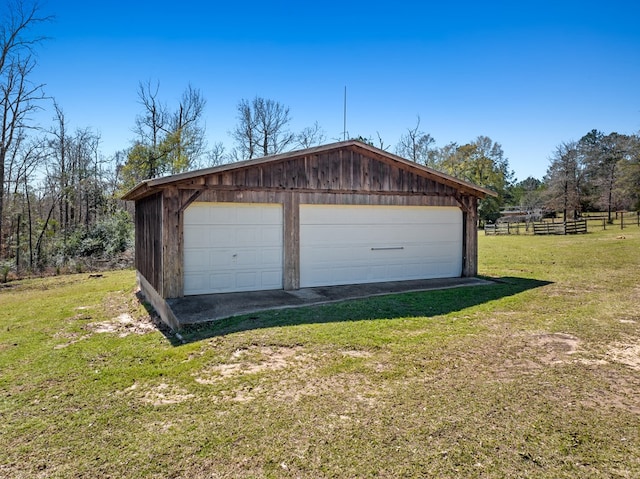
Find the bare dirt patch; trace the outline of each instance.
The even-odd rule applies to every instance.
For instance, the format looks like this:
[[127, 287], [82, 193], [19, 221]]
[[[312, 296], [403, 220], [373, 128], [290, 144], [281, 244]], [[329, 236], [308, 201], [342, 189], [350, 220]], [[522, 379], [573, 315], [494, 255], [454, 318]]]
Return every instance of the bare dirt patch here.
[[195, 378], [196, 382], [203, 384], [211, 384], [224, 379], [269, 371], [277, 371], [295, 365], [299, 365], [308, 360], [309, 355], [303, 352], [303, 347], [283, 347], [261, 346], [253, 346], [248, 348], [237, 349], [231, 354], [229, 362], [213, 365], [198, 374]]
[[369, 407], [375, 407], [382, 392], [381, 387], [376, 387], [366, 378], [360, 374], [341, 373], [329, 377], [315, 375], [311, 378], [307, 376], [299, 376], [295, 378], [289, 378], [279, 383], [279, 387], [273, 393], [274, 399], [286, 402], [297, 402], [307, 398], [348, 396], [350, 405], [355, 408], [361, 405]]
[[574, 354], [578, 351], [579, 339], [573, 335], [562, 333], [545, 333], [532, 336], [532, 343], [539, 351], [538, 360], [544, 364], [557, 364], [565, 362], [568, 360], [567, 356]]
[[[532, 381], [544, 381], [544, 377], [557, 378], [566, 374], [570, 376], [565, 387], [552, 388], [549, 392], [549, 397], [570, 407], [580, 406], [592, 410], [613, 411], [615, 415], [620, 411], [640, 414], [640, 375], [625, 373], [624, 368], [640, 371], [640, 338], [628, 337], [618, 342], [602, 345], [591, 345], [574, 335], [562, 332], [511, 332], [507, 329], [496, 329], [495, 340], [487, 342], [475, 351], [476, 359], [468, 363], [483, 380], [502, 382], [518, 382], [529, 376]], [[580, 384], [572, 384], [574, 374], [583, 375], [587, 382]]]
[[540, 369], [546, 366], [560, 365], [567, 363], [575, 363], [593, 366], [615, 363], [623, 364], [636, 370], [640, 370], [640, 339], [633, 337], [624, 342], [613, 343], [607, 347], [604, 354], [594, 352], [582, 346], [580, 339], [574, 335], [563, 333], [539, 333], [532, 335], [515, 335], [509, 339], [501, 338], [501, 347], [507, 357], [500, 358], [501, 350], [496, 357], [503, 361], [497, 371], [505, 373], [509, 370], [531, 371]]
[[118, 395], [126, 395], [135, 397], [142, 402], [156, 406], [181, 403], [192, 399], [196, 396], [190, 393], [185, 389], [177, 386], [164, 383], [145, 388], [137, 383], [122, 391], [115, 392]]
[[[159, 318], [154, 314], [150, 314], [142, 308], [136, 295], [128, 292], [117, 292], [107, 296], [104, 301], [103, 305], [103, 309], [112, 319], [87, 323], [84, 328], [93, 333], [105, 333], [116, 334], [120, 337], [125, 337], [132, 334], [144, 334], [160, 330], [164, 327]], [[78, 316], [85, 316], [78, 319], [91, 319], [91, 316], [81, 312]], [[82, 310], [87, 308], [79, 307], [78, 310]]]
[[369, 351], [355, 350], [343, 350], [341, 352], [343, 356], [355, 358], [368, 358], [372, 356], [372, 353], [368, 352]]
[[109, 333], [118, 334], [119, 337], [125, 337], [131, 334], [145, 334], [156, 330], [155, 324], [149, 320], [141, 319], [136, 319], [128, 313], [120, 313], [117, 317], [110, 320], [94, 323], [90, 323], [85, 327], [94, 333]]
[[575, 360], [576, 353], [581, 352], [579, 348], [580, 340], [575, 336], [563, 333], [520, 333], [510, 334], [506, 331], [498, 330], [495, 342], [491, 342], [491, 349], [480, 351], [479, 355], [485, 358], [483, 365], [489, 367], [492, 375], [499, 380], [510, 380], [519, 375], [526, 375], [538, 372], [544, 368], [569, 362]]
[[[377, 391], [363, 375], [348, 373], [338, 373], [328, 376], [320, 374], [317, 368], [327, 364], [322, 353], [310, 353], [300, 346], [289, 347], [271, 346], [253, 346], [232, 351], [227, 362], [212, 365], [194, 375], [194, 380], [200, 384], [211, 385], [216, 384], [224, 388], [217, 393], [217, 400], [239, 402], [243, 403], [255, 400], [261, 397], [269, 397], [276, 401], [297, 402], [310, 397], [328, 397], [345, 394], [349, 395], [353, 403], [372, 407], [376, 403]], [[368, 359], [374, 355], [370, 352], [359, 350], [343, 350], [339, 352], [342, 357]], [[248, 376], [266, 372], [275, 373], [281, 371], [285, 373], [260, 376], [250, 381], [235, 381]], [[377, 368], [378, 364], [372, 363], [371, 368]]]
[[636, 340], [628, 343], [613, 343], [605, 356], [606, 359], [612, 362], [623, 364], [635, 370], [640, 371], [640, 342], [636, 337]]

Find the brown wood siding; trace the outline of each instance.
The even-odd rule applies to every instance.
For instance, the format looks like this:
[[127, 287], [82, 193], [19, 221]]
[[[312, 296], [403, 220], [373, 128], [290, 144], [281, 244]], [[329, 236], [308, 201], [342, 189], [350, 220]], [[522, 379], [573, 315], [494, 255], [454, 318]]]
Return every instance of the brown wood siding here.
[[[360, 205], [388, 205], [411, 206], [450, 206], [459, 207], [460, 203], [454, 197], [415, 195], [355, 193], [331, 192], [300, 192], [294, 195], [299, 204], [337, 204]], [[198, 201], [207, 202], [271, 203], [285, 203], [292, 192], [286, 191], [238, 190], [206, 190], [198, 197]]]
[[[358, 151], [346, 150], [337, 150], [267, 164], [257, 165], [208, 176], [205, 180], [197, 183], [209, 188], [226, 187], [244, 189], [248, 188], [302, 191], [370, 192], [375, 193], [400, 193], [453, 196], [458, 192], [455, 188], [401, 167], [397, 164], [368, 156]], [[174, 183], [179, 188], [194, 188], [196, 185], [192, 179]]]
[[162, 268], [162, 194], [156, 194], [136, 202], [135, 213], [135, 265], [137, 270], [156, 291], [160, 291], [161, 286]]

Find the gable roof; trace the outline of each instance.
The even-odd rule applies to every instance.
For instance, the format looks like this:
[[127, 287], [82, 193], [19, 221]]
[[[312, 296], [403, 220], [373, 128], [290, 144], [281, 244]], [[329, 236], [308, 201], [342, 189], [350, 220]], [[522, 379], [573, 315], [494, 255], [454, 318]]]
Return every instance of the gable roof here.
[[155, 193], [164, 187], [186, 183], [201, 177], [261, 166], [265, 166], [318, 154], [328, 153], [337, 150], [352, 150], [395, 165], [400, 169], [409, 171], [417, 175], [451, 187], [466, 194], [480, 198], [497, 195], [494, 191], [454, 177], [406, 159], [357, 140], [348, 140], [299, 150], [248, 160], [162, 177], [144, 180], [133, 188], [123, 195], [122, 199], [134, 201]]

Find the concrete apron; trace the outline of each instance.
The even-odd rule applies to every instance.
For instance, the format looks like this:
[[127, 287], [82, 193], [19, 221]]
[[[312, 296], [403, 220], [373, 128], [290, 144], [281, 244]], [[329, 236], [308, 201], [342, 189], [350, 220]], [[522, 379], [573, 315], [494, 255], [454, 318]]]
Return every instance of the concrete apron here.
[[197, 323], [207, 322], [234, 316], [256, 313], [261, 311], [318, 305], [348, 300], [393, 294], [492, 284], [492, 282], [478, 278], [448, 278], [440, 279], [417, 280], [337, 286], [306, 288], [290, 291], [280, 290], [227, 293], [191, 296], [165, 300], [181, 326]]

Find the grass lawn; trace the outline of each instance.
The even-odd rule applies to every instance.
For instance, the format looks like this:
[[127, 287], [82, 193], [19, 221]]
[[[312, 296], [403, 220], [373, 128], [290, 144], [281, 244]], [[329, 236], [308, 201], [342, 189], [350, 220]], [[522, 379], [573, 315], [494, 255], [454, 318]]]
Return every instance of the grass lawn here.
[[331, 478], [335, 477], [542, 478], [640, 478], [640, 228], [624, 230], [607, 230], [573, 237], [479, 236], [480, 275], [498, 280], [487, 286], [389, 296], [322, 306], [260, 313], [184, 330], [185, 345], [157, 329], [135, 295], [133, 271], [108, 272], [96, 279], [86, 274], [13, 282], [0, 288], [0, 478], [183, 478], [270, 477]]

